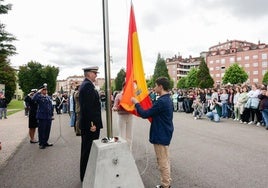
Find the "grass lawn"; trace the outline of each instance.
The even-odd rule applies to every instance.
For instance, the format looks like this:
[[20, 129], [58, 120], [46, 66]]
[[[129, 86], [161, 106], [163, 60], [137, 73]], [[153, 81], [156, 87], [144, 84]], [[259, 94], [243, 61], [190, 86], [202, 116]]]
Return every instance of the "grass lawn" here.
[[24, 110], [24, 107], [23, 100], [14, 100], [14, 99], [8, 104], [7, 109], [7, 115], [10, 115], [22, 110]]

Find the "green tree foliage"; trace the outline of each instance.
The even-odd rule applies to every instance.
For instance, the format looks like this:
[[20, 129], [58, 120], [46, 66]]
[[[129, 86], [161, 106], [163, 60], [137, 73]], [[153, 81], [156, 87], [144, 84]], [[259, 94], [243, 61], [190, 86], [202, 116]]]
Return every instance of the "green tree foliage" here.
[[197, 74], [199, 70], [196, 68], [191, 68], [188, 74], [187, 73], [186, 82], [186, 87], [189, 88], [193, 87], [193, 88], [197, 87], [197, 82], [198, 84], [197, 79]]
[[168, 71], [165, 60], [161, 56], [159, 52], [157, 59], [156, 65], [155, 67], [153, 76], [150, 82], [149, 81], [150, 85], [149, 86], [147, 86], [153, 88], [155, 85], [155, 80], [160, 77], [166, 77], [170, 80], [171, 86], [172, 88], [174, 84], [174, 83], [173, 79], [172, 81], [168, 73]]
[[187, 79], [186, 77], [181, 77], [183, 78], [180, 78], [177, 84], [177, 88], [182, 89], [188, 88], [187, 87], [186, 83]]
[[236, 84], [243, 83], [248, 79], [248, 75], [247, 74], [244, 70], [243, 68], [239, 67], [238, 63], [236, 63], [232, 65], [225, 71], [224, 77], [222, 79], [223, 84], [231, 83], [232, 84]]
[[197, 83], [198, 81], [197, 86], [200, 88], [212, 88], [214, 84], [214, 81], [209, 72], [209, 70], [205, 61], [203, 57], [199, 66], [199, 69], [197, 73]]
[[[10, 56], [16, 54], [16, 49], [14, 45], [12, 45], [12, 42], [17, 39], [16, 38], [5, 30], [5, 25], [1, 23], [0, 24], [0, 83], [5, 85], [5, 96], [7, 100], [8, 104], [9, 103], [13, 96], [16, 88], [16, 73], [14, 69], [10, 66], [10, 62], [8, 58]], [[0, 0], [0, 14], [7, 14], [10, 9], [11, 11], [11, 6], [10, 4], [4, 5], [2, 4], [3, 0]]]
[[122, 90], [122, 86], [123, 82], [125, 82], [126, 73], [124, 69], [123, 68], [118, 72], [117, 77], [116, 76], [114, 83], [115, 81], [115, 90], [118, 91]]
[[3, 59], [0, 55], [0, 83], [5, 85], [5, 95], [7, 102], [8, 103], [9, 103], [14, 95], [14, 94], [16, 87], [16, 73], [14, 69], [9, 65], [9, 61], [8, 63], [4, 57]]
[[20, 69], [18, 75], [19, 80], [19, 84], [21, 88], [24, 93], [25, 94], [29, 93], [31, 89], [35, 88], [37, 89], [45, 83], [47, 83], [48, 91], [49, 95], [50, 95], [55, 92], [56, 86], [56, 81], [59, 71], [59, 69], [53, 66], [44, 66], [37, 62], [31, 61], [26, 65], [24, 66], [20, 66]]
[[268, 85], [268, 70], [264, 75], [262, 82], [264, 84]]

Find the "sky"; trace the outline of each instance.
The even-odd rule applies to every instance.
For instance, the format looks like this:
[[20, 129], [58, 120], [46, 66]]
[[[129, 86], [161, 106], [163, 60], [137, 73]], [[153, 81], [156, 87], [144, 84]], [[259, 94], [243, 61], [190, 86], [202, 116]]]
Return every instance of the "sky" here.
[[[158, 0], [132, 0], [134, 7], [138, 35], [146, 78], [153, 74], [158, 52], [164, 59], [180, 55], [184, 58], [191, 56], [198, 57], [201, 52], [208, 51], [209, 47], [231, 40], [241, 40], [256, 43], [268, 43], [268, 0]], [[12, 10], [7, 14], [1, 16], [1, 22], [6, 25], [6, 31], [14, 35], [18, 40], [12, 43], [17, 47], [17, 55], [10, 57], [11, 66], [25, 65], [31, 61], [35, 61], [45, 65], [59, 67], [59, 74], [58, 79], [65, 79], [69, 76], [83, 75], [82, 68], [96, 65], [100, 67], [98, 77], [103, 78], [105, 74], [103, 31], [103, 15], [102, 0], [16, 0], [4, 0], [3, 4], [12, 4]], [[115, 78], [120, 69], [126, 68], [126, 62], [129, 16], [131, 0], [108, 0], [109, 32], [109, 43], [111, 60], [110, 69], [111, 78]]]

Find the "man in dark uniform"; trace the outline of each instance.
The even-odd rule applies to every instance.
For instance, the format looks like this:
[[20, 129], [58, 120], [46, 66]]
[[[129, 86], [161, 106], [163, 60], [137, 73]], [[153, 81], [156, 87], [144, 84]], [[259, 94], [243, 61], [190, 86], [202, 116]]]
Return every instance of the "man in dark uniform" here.
[[100, 129], [103, 128], [101, 116], [101, 106], [98, 92], [95, 88], [94, 83], [97, 76], [98, 71], [98, 67], [89, 67], [83, 69], [85, 78], [80, 87], [79, 90], [80, 116], [81, 141], [81, 148], [80, 171], [80, 177], [81, 181], [83, 181], [88, 161], [93, 140], [99, 139], [100, 133]]
[[44, 85], [40, 87], [37, 93], [33, 96], [33, 100], [37, 102], [38, 106], [36, 117], [38, 121], [38, 131], [39, 143], [39, 147], [40, 149], [44, 149], [49, 146], [53, 146], [53, 144], [48, 143], [49, 135], [50, 135], [51, 125], [53, 117], [53, 108], [52, 101], [48, 95], [47, 94], [47, 88], [45, 83]]

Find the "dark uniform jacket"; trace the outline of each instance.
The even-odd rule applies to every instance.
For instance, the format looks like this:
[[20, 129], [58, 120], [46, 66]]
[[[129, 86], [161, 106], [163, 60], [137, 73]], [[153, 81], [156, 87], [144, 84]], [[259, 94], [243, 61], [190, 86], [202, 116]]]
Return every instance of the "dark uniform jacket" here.
[[36, 118], [39, 119], [52, 119], [53, 115], [53, 109], [52, 100], [48, 97], [50, 96], [46, 96], [42, 95], [38, 92], [33, 96], [33, 100], [37, 102], [38, 106], [37, 112], [36, 114]]
[[80, 113], [81, 114], [80, 119], [80, 127], [81, 131], [90, 131], [91, 121], [95, 125], [97, 129], [99, 129], [103, 128], [101, 116], [101, 106], [98, 92], [95, 88], [94, 84], [89, 80], [86, 77], [80, 87], [79, 93]]

